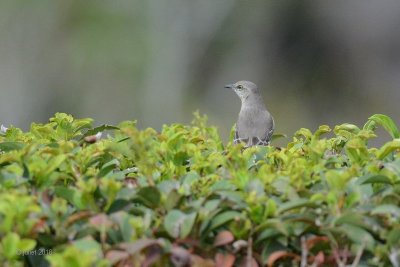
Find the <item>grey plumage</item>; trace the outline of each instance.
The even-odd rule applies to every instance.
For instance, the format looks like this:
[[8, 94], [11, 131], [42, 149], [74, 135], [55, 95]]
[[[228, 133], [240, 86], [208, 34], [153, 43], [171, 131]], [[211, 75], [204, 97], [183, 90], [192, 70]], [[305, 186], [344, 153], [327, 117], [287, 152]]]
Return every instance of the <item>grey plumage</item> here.
[[241, 107], [236, 125], [234, 143], [245, 142], [246, 146], [265, 145], [269, 144], [273, 134], [275, 125], [273, 118], [266, 108], [261, 95], [257, 87], [254, 83], [247, 81], [240, 81], [233, 84], [224, 86], [226, 88], [234, 90], [241, 100]]

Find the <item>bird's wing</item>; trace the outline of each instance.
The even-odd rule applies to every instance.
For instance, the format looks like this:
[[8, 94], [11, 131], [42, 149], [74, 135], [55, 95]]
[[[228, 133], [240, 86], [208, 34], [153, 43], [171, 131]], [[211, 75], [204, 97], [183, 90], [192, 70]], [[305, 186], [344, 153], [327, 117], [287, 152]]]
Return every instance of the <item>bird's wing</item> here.
[[272, 126], [270, 130], [269, 130], [265, 139], [268, 140], [269, 143], [272, 138], [273, 134], [273, 133], [275, 129], [275, 123], [273, 118], [271, 115], [272, 125]]
[[275, 123], [273, 117], [271, 116], [272, 123], [272, 127], [270, 129], [266, 134], [264, 138], [256, 138], [256, 140], [253, 140], [253, 144], [256, 145], [269, 145], [272, 138], [275, 127]]

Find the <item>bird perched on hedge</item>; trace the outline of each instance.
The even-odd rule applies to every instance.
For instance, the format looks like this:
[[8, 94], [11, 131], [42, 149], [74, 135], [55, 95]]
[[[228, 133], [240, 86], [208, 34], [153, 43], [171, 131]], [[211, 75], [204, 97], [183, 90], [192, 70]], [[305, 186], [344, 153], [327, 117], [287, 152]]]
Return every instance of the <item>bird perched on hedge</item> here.
[[273, 118], [266, 108], [261, 95], [256, 84], [249, 81], [240, 81], [233, 84], [226, 85], [225, 88], [234, 90], [233, 91], [238, 95], [241, 100], [241, 107], [236, 125], [234, 139], [235, 144], [242, 142], [246, 143], [246, 147], [258, 145], [267, 145], [270, 143], [274, 130], [274, 122]]

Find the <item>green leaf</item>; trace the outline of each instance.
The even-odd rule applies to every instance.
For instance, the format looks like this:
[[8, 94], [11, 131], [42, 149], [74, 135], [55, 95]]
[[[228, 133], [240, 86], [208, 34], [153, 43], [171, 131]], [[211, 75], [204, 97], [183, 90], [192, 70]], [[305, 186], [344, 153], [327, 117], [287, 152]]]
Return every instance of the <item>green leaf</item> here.
[[243, 197], [239, 192], [235, 191], [219, 191], [215, 193], [222, 199], [228, 200], [234, 203], [238, 207], [244, 207], [248, 205], [244, 202]]
[[182, 196], [178, 193], [176, 189], [172, 189], [168, 194], [168, 196], [165, 202], [165, 208], [168, 210], [170, 210], [176, 207], [176, 206], [181, 199]]
[[164, 226], [166, 230], [170, 236], [176, 238], [180, 238], [182, 239], [188, 236], [190, 233], [194, 224], [197, 214], [198, 213], [191, 213], [187, 214], [182, 212], [179, 210], [170, 210], [164, 220]]
[[94, 252], [99, 256], [103, 255], [102, 254], [102, 252], [101, 245], [90, 236], [80, 239], [79, 239], [73, 242], [73, 245], [81, 251], [90, 251]]
[[329, 189], [333, 190], [337, 190], [341, 191], [344, 190], [347, 181], [345, 176], [344, 176], [342, 172], [335, 170], [327, 170], [325, 174], [325, 179], [329, 187]]
[[6, 258], [11, 259], [17, 256], [18, 248], [20, 240], [20, 238], [17, 233], [9, 232], [4, 236], [2, 240], [2, 244], [3, 252], [6, 257]]
[[352, 225], [345, 224], [339, 227], [339, 229], [343, 232], [344, 232], [347, 237], [354, 242], [360, 245], [365, 245], [365, 246], [369, 251], [373, 251], [373, 250], [375, 246], [375, 241], [373, 237], [369, 232], [364, 229], [363, 228]]
[[271, 228], [267, 229], [266, 229], [259, 234], [256, 240], [256, 243], [258, 243], [265, 240], [270, 238], [274, 238], [279, 235], [281, 234], [278, 230]]
[[49, 175], [56, 169], [66, 160], [67, 156], [64, 154], [60, 154], [50, 159], [47, 166], [46, 171], [44, 174], [44, 176], [48, 176]]
[[348, 156], [352, 162], [361, 163], [367, 160], [368, 160], [369, 156], [365, 141], [359, 138], [354, 138], [349, 140], [346, 144], [345, 148], [348, 155]]
[[31, 239], [21, 239], [18, 245], [18, 249], [21, 251], [26, 252], [30, 251], [34, 249], [36, 245], [36, 241]]
[[210, 226], [209, 231], [211, 231], [219, 227], [232, 220], [242, 218], [242, 214], [240, 212], [234, 211], [225, 211], [221, 213], [220, 213], [213, 218]]
[[271, 198], [267, 200], [266, 205], [266, 212], [265, 212], [268, 217], [274, 217], [277, 211], [277, 205], [275, 201]]
[[236, 186], [231, 183], [230, 181], [226, 180], [221, 180], [216, 182], [210, 187], [210, 191], [211, 190], [215, 192], [222, 191], [234, 191], [236, 190]]
[[296, 137], [300, 137], [302, 136], [307, 140], [311, 140], [312, 136], [313, 136], [311, 131], [310, 130], [305, 128], [302, 128], [296, 132], [295, 135]]
[[358, 213], [350, 212], [345, 212], [345, 213], [340, 215], [340, 216], [333, 220], [333, 224], [336, 225], [340, 225], [349, 224], [360, 227], [364, 227], [365, 225], [364, 220], [365, 222], [365, 220], [364, 216]]
[[18, 150], [22, 149], [25, 145], [24, 143], [20, 142], [4, 142], [0, 143], [0, 151], [8, 152], [14, 150]]
[[75, 119], [72, 124], [73, 124], [74, 131], [74, 134], [80, 134], [80, 131], [84, 129], [87, 129], [92, 128], [93, 119], [89, 118], [85, 118], [83, 119]]
[[398, 218], [399, 216], [400, 218], [400, 209], [398, 206], [391, 204], [383, 204], [385, 205], [380, 205], [374, 208], [371, 212], [371, 214], [375, 215], [376, 214], [383, 215], [387, 215], [389, 214]]
[[400, 228], [394, 228], [396, 229], [392, 229], [388, 234], [387, 238], [388, 244], [389, 246], [393, 246], [397, 247], [400, 239]]
[[56, 188], [55, 186], [55, 193], [56, 195], [65, 199], [71, 202], [72, 199], [74, 194], [74, 190], [71, 189], [66, 187], [61, 186], [57, 186]]
[[130, 204], [131, 203], [127, 200], [123, 199], [116, 199], [110, 206], [108, 210], [107, 209], [107, 214], [111, 214], [119, 211], [122, 210]]
[[388, 184], [392, 184], [391, 180], [386, 176], [384, 175], [370, 175], [362, 179], [361, 185], [362, 184], [373, 184], [377, 183]]
[[85, 207], [82, 202], [81, 199], [82, 192], [76, 190], [78, 189], [74, 188], [69, 188], [61, 186], [57, 186], [56, 188], [55, 186], [55, 194], [60, 197], [63, 198], [72, 204], [79, 209], [84, 209]]
[[283, 138], [287, 138], [287, 135], [282, 133], [274, 133], [271, 139], [271, 141], [275, 141], [275, 140]]
[[327, 125], [321, 125], [321, 127], [320, 125], [318, 129], [314, 134], [315, 138], [320, 138], [321, 135], [328, 133], [331, 131], [330, 127]]
[[[381, 125], [391, 136], [393, 138], [400, 138], [400, 133], [396, 125], [392, 119], [388, 116], [381, 114], [375, 114], [369, 118], [367, 122], [364, 126], [364, 129], [370, 130], [374, 130], [375, 128], [375, 123]], [[374, 123], [370, 123], [373, 122], [375, 122]]]
[[107, 130], [118, 130], [121, 128], [111, 125], [104, 124], [102, 125], [89, 130], [83, 135], [81, 139], [88, 136], [95, 135], [100, 132], [103, 132]]
[[231, 128], [229, 134], [229, 140], [233, 140], [235, 135], [236, 128], [236, 124], [234, 124]]
[[396, 150], [400, 149], [400, 139], [395, 139], [393, 140], [388, 142], [384, 145], [378, 150], [376, 155], [378, 159], [382, 160], [383, 159], [392, 152]]
[[158, 189], [157, 187], [149, 186], [140, 189], [137, 193], [135, 199], [142, 203], [146, 206], [150, 208], [155, 208], [159, 206], [161, 198], [161, 194]]
[[315, 206], [315, 204], [307, 199], [297, 199], [295, 200], [294, 200], [281, 204], [277, 212], [279, 214], [281, 214], [287, 211], [294, 209], [305, 207], [310, 207]]
[[354, 134], [357, 134], [360, 130], [361, 129], [357, 126], [352, 124], [346, 123], [343, 124], [335, 126], [334, 131], [334, 132], [336, 135], [340, 135], [346, 132]]
[[100, 266], [108, 266], [104, 264], [100, 264], [102, 260], [99, 260], [100, 256], [92, 252], [94, 251], [83, 251], [74, 246], [67, 246], [59, 252], [50, 254], [45, 257], [50, 262], [50, 266], [71, 267], [79, 267]]
[[105, 176], [117, 167], [118, 167], [120, 163], [119, 162], [117, 159], [112, 159], [112, 160], [104, 164], [98, 174], [97, 177], [103, 177]]

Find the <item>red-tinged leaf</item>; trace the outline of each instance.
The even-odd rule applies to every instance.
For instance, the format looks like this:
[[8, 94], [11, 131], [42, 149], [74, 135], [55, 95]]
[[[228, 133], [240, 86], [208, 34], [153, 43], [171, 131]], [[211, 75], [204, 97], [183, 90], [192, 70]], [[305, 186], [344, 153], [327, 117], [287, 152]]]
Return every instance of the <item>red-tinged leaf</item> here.
[[89, 219], [89, 223], [94, 226], [99, 227], [103, 226], [107, 227], [111, 227], [113, 223], [112, 222], [108, 217], [106, 214], [99, 214], [94, 216]]
[[311, 249], [313, 247], [318, 243], [322, 242], [326, 243], [324, 242], [329, 242], [329, 241], [328, 237], [324, 236], [317, 236], [307, 239], [306, 244], [307, 249]]
[[347, 249], [334, 249], [333, 252], [333, 254], [340, 258], [351, 258], [352, 256], [352, 252]]
[[197, 255], [193, 255], [192, 253], [191, 258], [191, 267], [217, 267], [213, 261], [209, 259], [205, 259]]
[[84, 137], [84, 141], [88, 143], [94, 143], [98, 141], [101, 137], [101, 134], [97, 135], [99, 134], [94, 134], [96, 135], [91, 135]]
[[173, 247], [171, 250], [170, 261], [175, 265], [173, 266], [182, 267], [187, 266], [190, 262], [190, 252], [187, 250], [181, 247]]
[[312, 262], [317, 264], [319, 266], [324, 263], [325, 263], [325, 256], [323, 252], [321, 251], [313, 258]]
[[111, 250], [107, 252], [105, 258], [111, 262], [111, 264], [115, 264], [121, 261], [126, 259], [130, 256], [128, 252], [124, 251], [116, 250]]
[[235, 256], [231, 254], [227, 254], [217, 253], [215, 256], [216, 267], [232, 267], [235, 261]]
[[284, 258], [289, 258], [300, 259], [300, 256], [296, 254], [290, 252], [284, 251], [275, 251], [277, 252], [273, 252], [268, 258], [267, 263], [268, 267], [273, 267], [274, 263]]
[[234, 241], [234, 237], [232, 233], [229, 231], [223, 231], [219, 232], [214, 241], [214, 244], [213, 244], [215, 247], [220, 246], [226, 245]]
[[192, 238], [186, 237], [188, 238], [180, 239], [175, 240], [174, 244], [177, 245], [181, 244], [185, 245], [189, 245], [195, 247], [200, 247], [200, 241]]
[[51, 205], [52, 197], [53, 196], [50, 196], [49, 190], [46, 190], [42, 192], [41, 195], [41, 202], [45, 204], [50, 206]]
[[249, 265], [247, 261], [247, 258], [244, 258], [241, 263], [240, 266], [240, 267], [255, 267], [259, 267], [259, 265], [255, 259], [253, 258], [251, 258], [251, 261], [250, 266]]
[[151, 246], [146, 254], [146, 258], [145, 259], [142, 263], [141, 267], [148, 267], [153, 266], [153, 265], [161, 256], [163, 252], [162, 248], [158, 246]]
[[128, 253], [133, 254], [134, 254], [141, 251], [141, 250], [150, 246], [157, 245], [159, 245], [159, 243], [157, 240], [151, 239], [140, 239], [135, 242], [123, 243], [119, 244], [118, 247], [127, 251]]
[[129, 188], [136, 188], [138, 187], [138, 183], [136, 179], [131, 177], [125, 177], [124, 181], [124, 185]]
[[66, 222], [66, 226], [68, 227], [73, 224], [77, 221], [88, 218], [88, 217], [92, 216], [92, 212], [90, 211], [82, 211], [75, 213], [69, 217], [68, 218]]
[[47, 224], [46, 223], [46, 219], [48, 218], [42, 218], [40, 219], [35, 223], [30, 232], [31, 236], [32, 235], [35, 233], [43, 232], [45, 229]]

